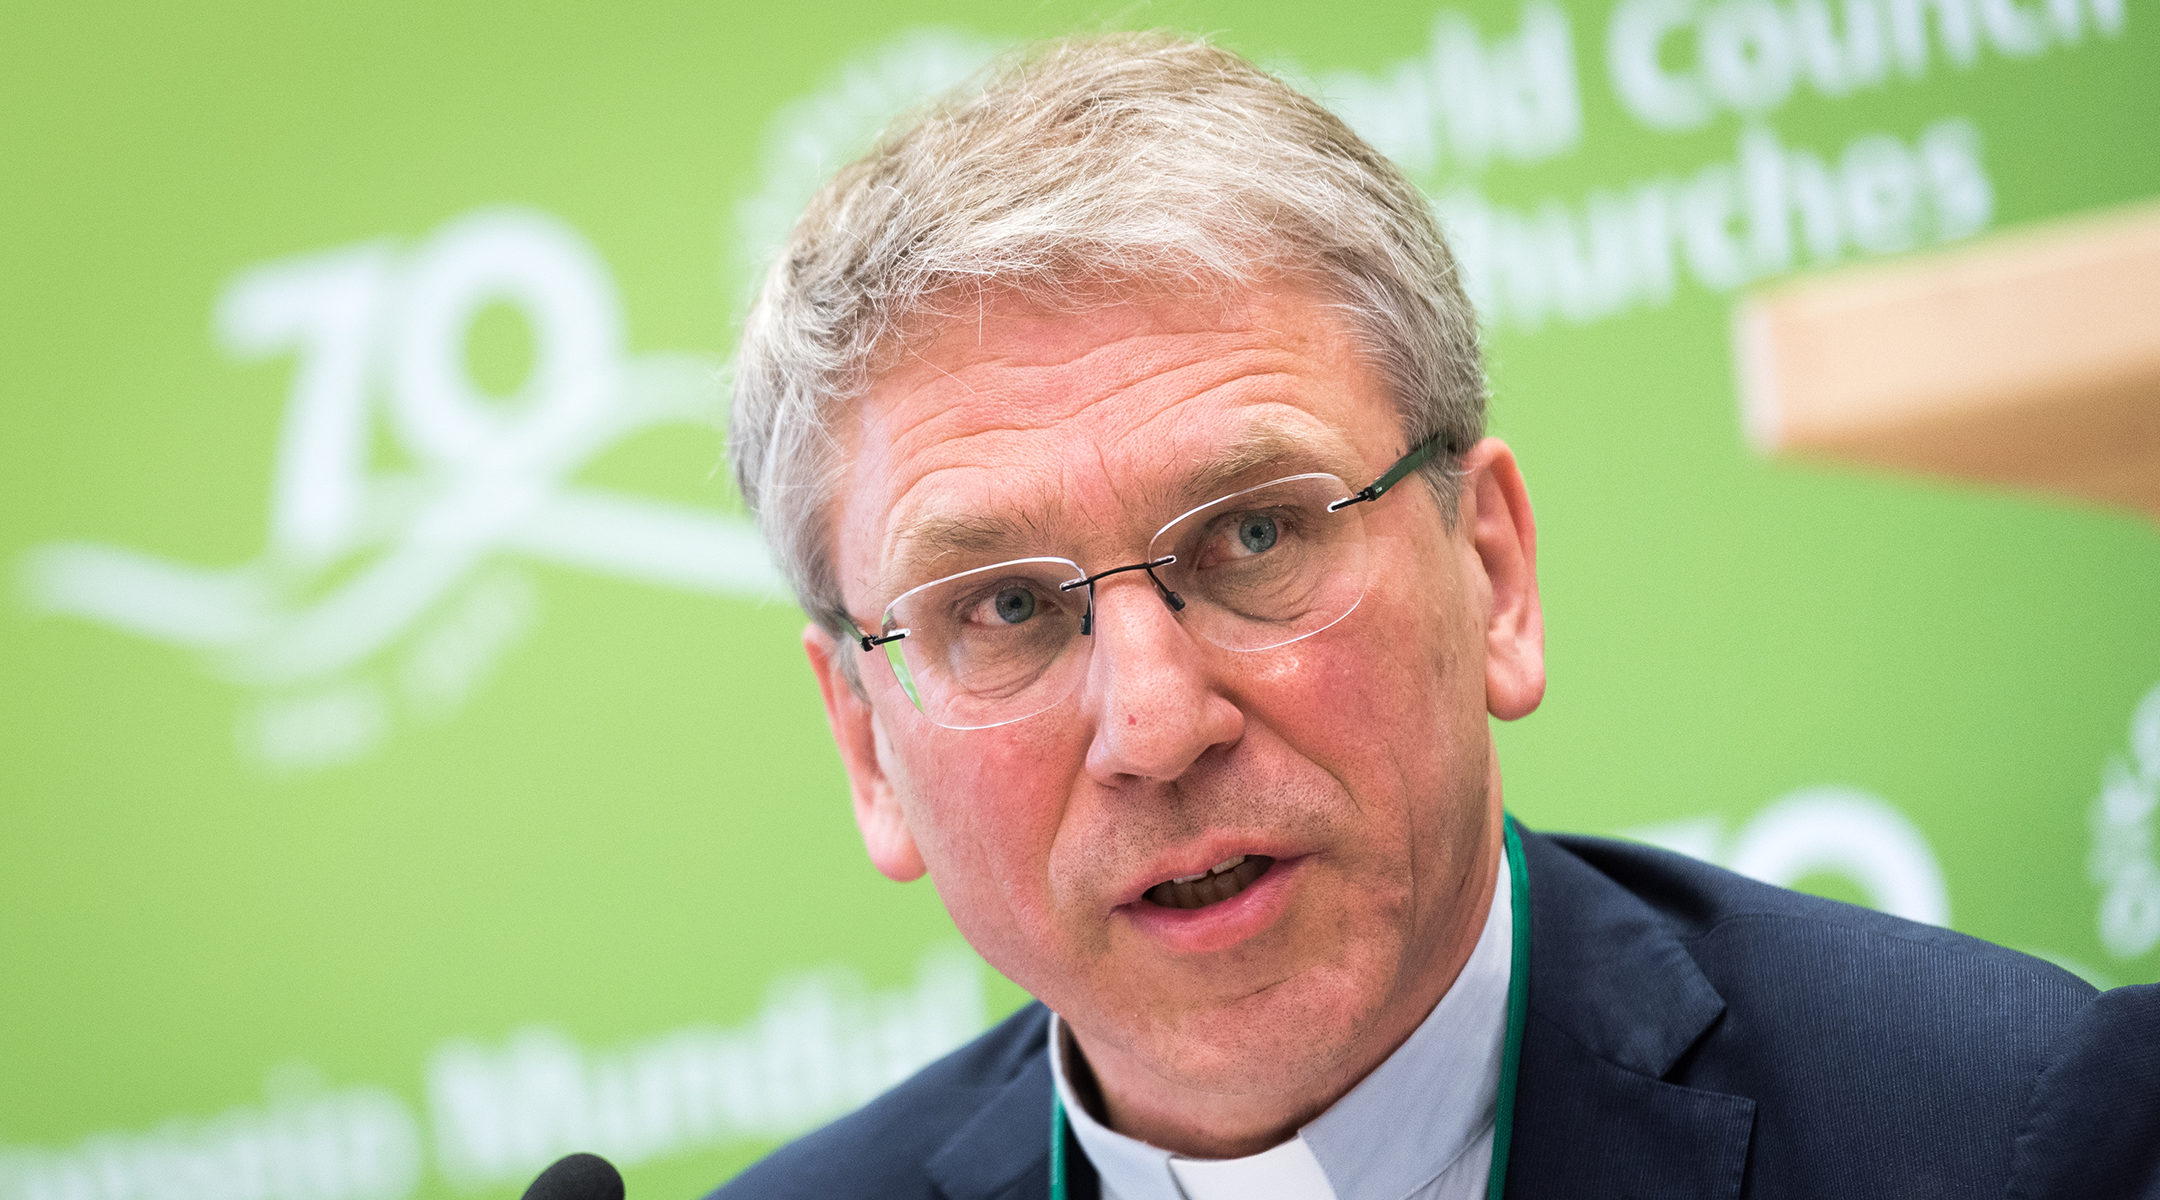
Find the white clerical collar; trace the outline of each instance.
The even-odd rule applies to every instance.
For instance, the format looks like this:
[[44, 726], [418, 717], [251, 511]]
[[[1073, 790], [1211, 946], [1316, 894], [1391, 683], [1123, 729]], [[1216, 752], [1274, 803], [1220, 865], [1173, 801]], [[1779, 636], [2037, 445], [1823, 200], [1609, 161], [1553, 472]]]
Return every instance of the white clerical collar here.
[[1103, 1182], [1103, 1200], [1395, 1200], [1484, 1196], [1504, 1043], [1512, 945], [1511, 878], [1503, 860], [1481, 936], [1456, 980], [1408, 1040], [1344, 1096], [1285, 1143], [1243, 1159], [1207, 1160], [1179, 1156], [1111, 1130], [1078, 1103], [1065, 1070], [1062, 1023], [1053, 1013], [1048, 1038], [1054, 1083], [1079, 1144]]

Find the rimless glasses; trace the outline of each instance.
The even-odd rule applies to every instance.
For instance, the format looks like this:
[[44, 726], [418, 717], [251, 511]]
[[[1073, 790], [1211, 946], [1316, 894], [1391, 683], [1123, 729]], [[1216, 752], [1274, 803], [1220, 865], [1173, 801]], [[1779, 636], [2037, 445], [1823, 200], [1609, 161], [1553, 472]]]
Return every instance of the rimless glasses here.
[[915, 706], [939, 726], [963, 730], [1004, 725], [1042, 712], [1072, 693], [1086, 673], [1094, 620], [1094, 584], [1114, 574], [1144, 571], [1159, 596], [1193, 634], [1230, 651], [1268, 650], [1311, 636], [1340, 621], [1359, 605], [1368, 583], [1365, 528], [1359, 505], [1376, 500], [1447, 447], [1439, 435], [1420, 443], [1368, 486], [1354, 491], [1333, 474], [1309, 473], [1277, 479], [1195, 507], [1166, 524], [1153, 536], [1144, 560], [1090, 574], [1069, 558], [1021, 558], [946, 576], [907, 590], [889, 604], [874, 636], [841, 614], [863, 651], [882, 649], [894, 675]]

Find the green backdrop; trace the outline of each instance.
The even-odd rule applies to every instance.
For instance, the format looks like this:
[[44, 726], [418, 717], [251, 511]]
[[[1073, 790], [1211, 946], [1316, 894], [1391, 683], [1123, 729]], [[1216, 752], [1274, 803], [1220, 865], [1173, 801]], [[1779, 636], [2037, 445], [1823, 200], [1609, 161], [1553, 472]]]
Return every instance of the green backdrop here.
[[1149, 24], [1201, 30], [1307, 81], [1430, 187], [1488, 314], [1496, 428], [1522, 455], [1540, 517], [1552, 687], [1540, 713], [1500, 732], [1510, 806], [1533, 826], [1629, 834], [2048, 955], [2105, 984], [2160, 978], [2160, 537], [2146, 519], [2039, 498], [1759, 457], [1734, 403], [1727, 325], [1734, 299], [1760, 283], [2160, 194], [2160, 23], [2116, 0], [1483, 0], [1460, 7], [1194, 3], [1085, 9], [958, 2], [906, 13], [889, 6], [76, 6], [10, 13], [0, 45], [0, 347], [11, 427], [0, 460], [0, 1200], [324, 1200], [512, 1196], [556, 1152], [590, 1146], [625, 1165], [634, 1197], [690, 1196], [965, 1037], [1021, 998], [961, 946], [928, 887], [887, 884], [863, 861], [787, 604], [724, 481], [719, 377], [754, 266], [816, 182], [889, 113], [1019, 38]]

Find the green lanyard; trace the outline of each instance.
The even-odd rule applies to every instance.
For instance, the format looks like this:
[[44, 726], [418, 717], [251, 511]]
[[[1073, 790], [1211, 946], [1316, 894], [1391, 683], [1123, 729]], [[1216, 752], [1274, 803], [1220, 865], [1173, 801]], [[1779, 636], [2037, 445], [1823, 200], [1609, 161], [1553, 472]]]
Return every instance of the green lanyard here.
[[[1502, 1200], [1509, 1148], [1522, 1037], [1527, 1013], [1527, 978], [1529, 970], [1529, 893], [1522, 849], [1514, 822], [1504, 817], [1504, 851], [1510, 878], [1512, 942], [1504, 1045], [1497, 1091], [1496, 1116], [1487, 1192], [1488, 1200]], [[1050, 1200], [1067, 1200], [1066, 1148], [1068, 1119], [1057, 1092], [1053, 1086], [1050, 1155]]]

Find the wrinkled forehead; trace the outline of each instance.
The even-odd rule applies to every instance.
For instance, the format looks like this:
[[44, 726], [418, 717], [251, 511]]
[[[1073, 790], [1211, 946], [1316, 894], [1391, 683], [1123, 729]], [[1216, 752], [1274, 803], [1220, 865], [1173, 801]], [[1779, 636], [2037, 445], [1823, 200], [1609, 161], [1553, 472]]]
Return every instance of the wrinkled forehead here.
[[991, 498], [960, 497], [956, 503], [928, 502], [895, 514], [883, 540], [883, 583], [896, 587], [994, 561], [1049, 553], [1088, 561], [1139, 552], [1147, 536], [1176, 514], [1271, 479], [1317, 471], [1346, 478], [1355, 470], [1344, 464], [1351, 457], [1332, 430], [1301, 430], [1291, 423], [1262, 418], [1233, 431], [1222, 445], [1193, 454], [1166, 454], [1162, 460], [1132, 464], [1136, 469], [1097, 468], [1106, 483], [1120, 477], [1134, 481], [1130, 486], [1108, 485], [1103, 493], [1114, 497], [1115, 511], [1106, 513], [1080, 490], [1037, 486], [1032, 473], [1020, 468], [993, 484]]
[[1238, 296], [1131, 301], [1088, 312], [1060, 312], [1010, 299], [986, 305], [976, 321], [953, 321], [906, 344], [856, 407], [834, 538], [843, 589], [855, 604], [878, 603], [930, 578], [1009, 558], [1049, 554], [1087, 563], [1140, 554], [1156, 528], [1194, 505], [1284, 475], [1323, 471], [1349, 481], [1400, 453], [1396, 413], [1331, 307], [1289, 289]]

